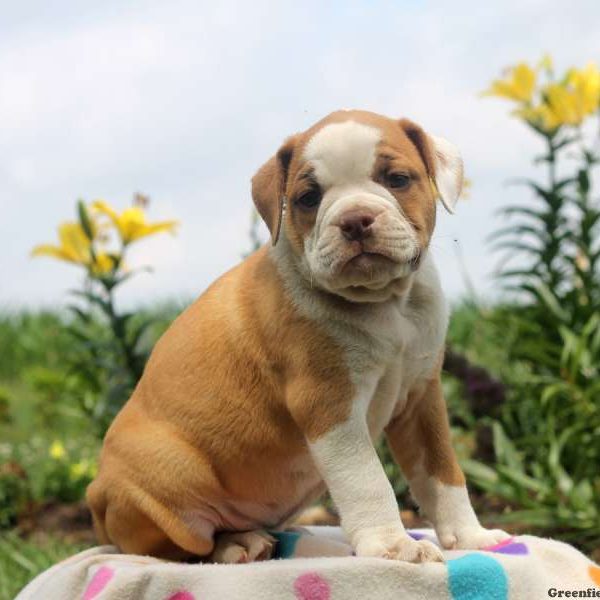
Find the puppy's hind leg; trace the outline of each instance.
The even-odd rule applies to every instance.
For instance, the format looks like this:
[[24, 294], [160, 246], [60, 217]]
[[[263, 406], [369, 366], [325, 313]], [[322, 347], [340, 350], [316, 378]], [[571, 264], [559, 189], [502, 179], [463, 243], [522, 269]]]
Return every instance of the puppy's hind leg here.
[[274, 545], [276, 540], [263, 530], [253, 530], [255, 531], [237, 532], [221, 532], [216, 535], [215, 547], [208, 560], [216, 563], [231, 564], [237, 564], [249, 562], [267, 560], [271, 558]]
[[106, 531], [112, 543], [116, 544], [123, 553], [149, 555], [169, 560], [180, 561], [196, 557], [205, 557], [211, 553], [214, 546], [212, 525], [205, 524], [206, 531], [201, 534], [197, 531], [200, 527], [195, 527], [193, 531], [181, 520], [164, 506], [150, 497], [137, 494], [135, 502], [122, 496], [111, 499], [106, 512]]

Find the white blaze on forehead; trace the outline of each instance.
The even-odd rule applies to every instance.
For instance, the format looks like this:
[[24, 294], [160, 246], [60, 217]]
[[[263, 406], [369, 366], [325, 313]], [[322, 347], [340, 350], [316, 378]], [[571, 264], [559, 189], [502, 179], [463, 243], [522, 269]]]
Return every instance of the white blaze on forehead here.
[[363, 180], [370, 179], [376, 156], [376, 148], [382, 137], [379, 129], [350, 120], [340, 123], [335, 123], [325, 126], [314, 135], [307, 144], [303, 152], [303, 158], [312, 164], [317, 182], [324, 188]]

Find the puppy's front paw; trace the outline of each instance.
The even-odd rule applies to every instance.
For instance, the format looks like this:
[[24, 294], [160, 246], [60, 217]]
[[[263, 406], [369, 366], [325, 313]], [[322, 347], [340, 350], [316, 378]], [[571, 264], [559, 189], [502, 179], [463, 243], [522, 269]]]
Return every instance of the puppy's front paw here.
[[439, 548], [427, 540], [414, 540], [404, 532], [395, 528], [375, 527], [360, 531], [356, 538], [356, 556], [375, 557], [416, 563], [427, 562], [443, 562], [444, 558]]
[[471, 526], [453, 529], [453, 528], [442, 529], [436, 533], [442, 546], [447, 549], [482, 549], [497, 544], [510, 537], [508, 533], [498, 529], [489, 530], [479, 526]]

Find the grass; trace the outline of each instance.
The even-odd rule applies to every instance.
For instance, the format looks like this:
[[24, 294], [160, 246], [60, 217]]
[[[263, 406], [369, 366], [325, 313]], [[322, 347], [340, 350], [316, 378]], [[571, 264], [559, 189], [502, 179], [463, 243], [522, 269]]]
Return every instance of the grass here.
[[46, 537], [42, 540], [30, 541], [22, 539], [15, 532], [3, 532], [0, 537], [0, 600], [13, 600], [19, 591], [36, 576], [58, 562], [86, 548], [85, 545], [66, 542], [52, 537]]

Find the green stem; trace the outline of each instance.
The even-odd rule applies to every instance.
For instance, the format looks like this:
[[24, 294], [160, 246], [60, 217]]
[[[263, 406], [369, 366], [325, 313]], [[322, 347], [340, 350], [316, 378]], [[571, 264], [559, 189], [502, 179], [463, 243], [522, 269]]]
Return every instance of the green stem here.
[[554, 136], [547, 135], [546, 139], [548, 146], [548, 155], [549, 175], [550, 187], [555, 190], [556, 184], [556, 149], [553, 142]]
[[579, 324], [584, 325], [596, 310], [600, 309], [600, 285], [597, 280], [597, 265], [594, 253], [598, 223], [591, 225], [598, 214], [599, 207], [595, 206], [591, 194], [591, 185], [592, 171], [598, 160], [592, 148], [586, 148], [580, 130], [578, 138], [583, 163], [583, 167], [579, 169], [576, 191], [577, 195], [573, 204], [578, 213], [576, 226], [577, 234], [574, 259], [580, 261], [575, 270], [575, 276], [578, 281], [578, 299], [579, 309], [577, 313]]
[[114, 288], [103, 282], [107, 298], [107, 308], [106, 312], [114, 336], [118, 342], [124, 363], [134, 382], [138, 380], [141, 375], [138, 368], [137, 363], [133, 349], [128, 343], [125, 328], [116, 313], [114, 299]]
[[[545, 138], [547, 143], [548, 151], [547, 157], [548, 167], [549, 189], [554, 194], [558, 194], [557, 185], [557, 148], [555, 147], [553, 135], [546, 135]], [[546, 247], [550, 247], [553, 240], [557, 237], [562, 203], [548, 203], [549, 217], [546, 227], [547, 240]], [[556, 259], [559, 253], [558, 248], [544, 257], [544, 265], [546, 269], [548, 279], [546, 283], [550, 289], [554, 291], [560, 283], [560, 275], [555, 266]]]

